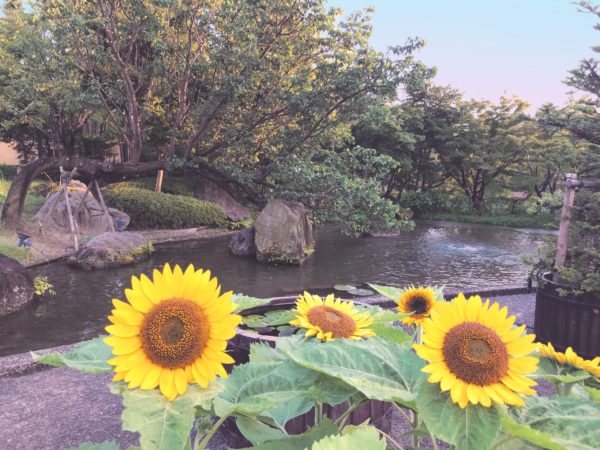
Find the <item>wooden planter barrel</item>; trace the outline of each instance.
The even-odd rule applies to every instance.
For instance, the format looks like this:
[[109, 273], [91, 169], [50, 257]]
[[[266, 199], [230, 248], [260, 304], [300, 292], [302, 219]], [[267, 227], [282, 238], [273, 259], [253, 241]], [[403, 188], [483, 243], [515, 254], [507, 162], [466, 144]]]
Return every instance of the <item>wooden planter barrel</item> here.
[[[369, 419], [370, 424], [387, 433], [391, 432], [391, 422], [392, 404], [380, 401], [371, 400], [357, 408], [349, 415], [346, 424], [359, 425]], [[274, 348], [278, 338], [274, 336], [260, 334], [252, 331], [240, 329], [235, 337], [229, 341], [228, 352], [239, 365], [249, 361], [249, 352], [251, 344], [260, 342], [267, 343]], [[288, 434], [301, 434], [314, 425], [314, 410], [289, 421], [285, 427]], [[273, 301], [266, 305], [247, 309], [240, 313], [243, 315], [263, 314], [273, 309], [294, 308], [295, 301], [287, 299]], [[346, 411], [349, 406], [347, 402], [336, 406], [324, 405], [323, 410], [324, 414], [334, 420], [338, 418]]]
[[568, 347], [572, 347], [575, 352], [586, 359], [592, 359], [600, 354], [600, 295], [588, 293], [580, 295], [573, 294], [562, 296], [558, 293], [558, 289], [569, 289], [552, 282], [549, 274], [545, 274], [538, 286], [536, 297], [536, 304], [534, 330], [537, 340], [544, 343], [550, 342], [559, 351], [564, 352]]

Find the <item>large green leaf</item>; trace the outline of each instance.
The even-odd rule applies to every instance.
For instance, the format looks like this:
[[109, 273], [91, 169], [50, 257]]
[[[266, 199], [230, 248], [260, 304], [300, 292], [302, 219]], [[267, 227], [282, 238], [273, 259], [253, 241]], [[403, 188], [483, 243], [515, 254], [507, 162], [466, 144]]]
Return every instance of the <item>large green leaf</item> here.
[[367, 426], [351, 426], [348, 430], [344, 430], [341, 435], [330, 435], [316, 442], [312, 445], [311, 450], [330, 450], [349, 449], [372, 450], [386, 450], [386, 441], [381, 437], [379, 432], [376, 428]]
[[74, 447], [68, 450], [120, 450], [120, 446], [116, 442], [112, 441], [109, 441], [101, 443], [86, 443], [82, 444], [77, 447]]
[[487, 408], [480, 405], [469, 405], [464, 409], [453, 403], [449, 395], [440, 391], [439, 385], [426, 382], [422, 384], [417, 397], [418, 410], [430, 431], [436, 436], [462, 450], [481, 450], [488, 449], [500, 431], [501, 421], [501, 411], [496, 407]]
[[298, 398], [293, 398], [265, 412], [264, 416], [272, 419], [274, 423], [281, 427], [282, 427], [290, 420], [310, 411], [314, 406], [314, 401], [309, 398], [297, 397]]
[[[564, 447], [552, 441], [552, 436], [547, 433], [532, 428], [528, 425], [518, 423], [510, 416], [507, 415], [502, 417], [502, 425], [503, 429], [507, 434], [544, 448], [552, 450], [562, 450]], [[515, 446], [513, 441], [507, 441], [507, 449]]]
[[409, 350], [412, 346], [413, 340], [413, 336], [405, 332], [402, 328], [398, 326], [390, 325], [383, 323], [374, 323], [370, 328], [375, 332], [376, 336], [386, 340], [391, 341]]
[[369, 284], [370, 287], [374, 289], [377, 293], [390, 299], [397, 302], [399, 300], [400, 296], [403, 291], [403, 289], [395, 287], [387, 286], [383, 286], [375, 284]]
[[247, 296], [243, 294], [234, 294], [231, 301], [237, 305], [236, 311], [242, 311], [253, 307], [260, 306], [266, 304], [271, 300], [267, 299], [264, 299]]
[[373, 324], [380, 324], [398, 321], [407, 315], [403, 314], [399, 314], [396, 310], [385, 309], [375, 305], [356, 305], [355, 308], [360, 312], [368, 312], [373, 319]]
[[305, 396], [318, 377], [318, 373], [306, 370], [289, 361], [283, 362], [259, 363], [254, 362], [236, 366], [230, 375], [224, 382], [224, 391], [215, 404], [216, 411], [219, 416], [231, 415], [237, 413], [249, 416], [256, 416], [285, 402], [292, 398]]
[[[313, 443], [327, 436], [335, 434], [338, 432], [337, 427], [330, 419], [326, 418], [316, 427], [311, 428], [304, 433], [299, 435], [292, 435], [282, 438], [283, 439], [272, 440], [252, 448], [254, 450], [304, 450], [311, 447]], [[355, 447], [347, 447], [351, 449]], [[249, 448], [244, 450], [250, 450]]]
[[294, 310], [290, 309], [285, 309], [283, 310], [277, 310], [269, 311], [263, 315], [251, 315], [243, 317], [243, 323], [252, 328], [261, 328], [272, 327], [287, 324], [295, 318], [296, 314]]
[[318, 372], [304, 368], [290, 360], [281, 362], [249, 363], [235, 367], [228, 379], [224, 383], [225, 388], [223, 393], [215, 404], [218, 416], [229, 415], [236, 413], [253, 417], [272, 410], [294, 398], [303, 398], [335, 405], [348, 399], [357, 391], [340, 380], [330, 378]]
[[[597, 449], [600, 442], [600, 405], [591, 400], [562, 396], [528, 398], [525, 407], [514, 410], [513, 419], [517, 424], [530, 427], [534, 430], [544, 433], [544, 436], [549, 436], [551, 443], [560, 445], [551, 448], [562, 448], [570, 450], [588, 450]], [[527, 439], [527, 435], [518, 437]]]
[[211, 383], [205, 390], [195, 385], [190, 385], [185, 395], [181, 396], [170, 402], [156, 390], [134, 390], [122, 389], [122, 395], [124, 409], [122, 415], [123, 429], [139, 433], [141, 447], [146, 450], [154, 449], [175, 450], [184, 448], [187, 444], [194, 420], [196, 406], [202, 406], [217, 396], [222, 388], [218, 383]]
[[254, 362], [280, 362], [287, 359], [287, 355], [275, 348], [271, 347], [268, 343], [264, 342], [257, 342], [250, 345], [249, 361]]
[[94, 339], [82, 342], [66, 354], [56, 353], [41, 355], [31, 352], [33, 359], [38, 362], [58, 367], [69, 367], [85, 373], [95, 373], [110, 372], [114, 369], [106, 363], [113, 356], [111, 347], [104, 343], [103, 340], [106, 336], [100, 336]]
[[244, 416], [238, 416], [236, 419], [236, 425], [243, 436], [254, 445], [258, 445], [271, 440], [280, 439], [286, 436], [280, 429], [269, 426], [255, 418], [252, 418]]
[[425, 375], [420, 371], [424, 364], [422, 360], [412, 352], [394, 342], [388, 341], [375, 337], [365, 340], [358, 341], [344, 340], [336, 340], [316, 345], [307, 345], [287, 346], [281, 349], [300, 365], [341, 380], [360, 391], [368, 398], [386, 401], [394, 401], [411, 408], [415, 407], [416, 392]]

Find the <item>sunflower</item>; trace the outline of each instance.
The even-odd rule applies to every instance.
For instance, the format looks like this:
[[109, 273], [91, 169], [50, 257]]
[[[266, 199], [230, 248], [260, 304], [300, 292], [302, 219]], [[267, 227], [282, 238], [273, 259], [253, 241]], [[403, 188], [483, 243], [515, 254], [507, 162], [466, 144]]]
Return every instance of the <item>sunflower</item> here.
[[410, 287], [402, 293], [398, 301], [398, 312], [402, 314], [410, 314], [410, 315], [401, 319], [402, 322], [411, 325], [420, 325], [426, 318], [430, 316], [432, 310], [438, 306], [440, 302], [436, 301], [436, 296], [435, 292], [432, 288], [416, 287]]
[[296, 302], [296, 318], [289, 323], [297, 327], [307, 329], [306, 337], [314, 336], [323, 341], [342, 338], [357, 340], [364, 337], [375, 336], [374, 332], [366, 327], [372, 324], [373, 320], [368, 312], [360, 313], [354, 309], [354, 302], [335, 299], [333, 294], [328, 295], [324, 300], [318, 296], [304, 292]]
[[488, 299], [484, 304], [479, 296], [473, 296], [466, 300], [463, 294], [459, 294], [451, 303], [443, 303], [431, 313], [431, 317], [423, 322], [423, 344], [413, 344], [418, 355], [429, 362], [422, 370], [430, 375], [428, 382], [439, 383], [442, 391], [450, 391], [450, 398], [463, 409], [470, 403], [490, 407], [493, 403], [523, 406], [524, 402], [519, 394], [531, 395], [536, 392], [531, 388], [537, 383], [523, 375], [536, 371], [539, 360], [528, 355], [535, 350], [534, 335], [522, 334], [526, 326], [514, 327], [515, 316], [507, 317], [507, 307], [500, 308], [497, 302], [490, 306]]
[[596, 377], [600, 377], [600, 355], [592, 360], [586, 360], [575, 353], [571, 347], [568, 347], [564, 353], [555, 350], [551, 343], [546, 344], [538, 343], [538, 349], [541, 356], [548, 359], [555, 361], [559, 364], [572, 367], [572, 368], [584, 370]]
[[211, 278], [210, 271], [196, 270], [190, 264], [184, 272], [177, 264], [172, 271], [167, 263], [162, 272], [154, 269], [152, 281], [143, 274], [139, 278], [132, 276], [132, 289], [125, 289], [126, 302], [113, 298], [114, 309], [108, 318], [112, 324], [105, 328], [111, 334], [104, 341], [112, 347], [113, 358], [107, 362], [114, 367], [116, 374], [113, 381], [125, 380], [130, 388], [153, 389], [159, 386], [161, 393], [170, 401], [186, 392], [188, 383], [196, 383], [205, 388], [217, 375], [228, 376], [222, 364], [233, 364], [234, 360], [225, 352], [227, 340], [236, 335], [236, 326], [242, 321], [240, 316], [232, 314], [237, 305], [231, 302], [232, 291], [221, 295], [217, 278]]

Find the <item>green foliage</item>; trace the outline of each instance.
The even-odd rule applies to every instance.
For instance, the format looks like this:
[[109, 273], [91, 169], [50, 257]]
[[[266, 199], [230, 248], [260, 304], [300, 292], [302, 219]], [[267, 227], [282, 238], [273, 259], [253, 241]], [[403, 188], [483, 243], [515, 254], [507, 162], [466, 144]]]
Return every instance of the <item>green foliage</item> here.
[[421, 215], [425, 213], [447, 211], [451, 205], [451, 201], [448, 196], [438, 191], [417, 192], [413, 191], [409, 191], [404, 193], [401, 200], [403, 206], [412, 210], [417, 215]]
[[108, 441], [103, 443], [85, 443], [77, 447], [74, 447], [68, 450], [120, 450], [120, 446], [116, 442], [112, 441]]
[[265, 304], [269, 302], [269, 299], [264, 299], [243, 295], [245, 294], [234, 294], [231, 301], [237, 305], [236, 311], [242, 311], [256, 306], [260, 306]]
[[[507, 431], [537, 445], [543, 445], [547, 448], [590, 450], [597, 448], [597, 444], [600, 440], [600, 430], [596, 425], [600, 420], [600, 405], [588, 400], [564, 396], [548, 397], [532, 397], [527, 400], [526, 407], [513, 410]], [[529, 428], [535, 431], [530, 432]]]
[[372, 427], [362, 426], [352, 427], [347, 427], [341, 435], [330, 435], [314, 443], [310, 450], [334, 450], [348, 448], [359, 448], [362, 450], [385, 450], [387, 447], [385, 439], [382, 438], [377, 430]]
[[[196, 181], [193, 176], [182, 177], [178, 177], [166, 175], [163, 180], [161, 192], [169, 194], [180, 195], [192, 197], [195, 197], [195, 189]], [[143, 177], [116, 184], [112, 186], [127, 187], [134, 187], [154, 191], [156, 178], [154, 177]]]
[[132, 228], [158, 228], [169, 229], [188, 228], [206, 225], [224, 227], [227, 221], [226, 213], [219, 207], [207, 202], [184, 196], [159, 193], [135, 187], [114, 185], [104, 190], [104, 196], [108, 205], [130, 214]]
[[196, 407], [205, 407], [210, 405], [211, 400], [219, 394], [221, 388], [218, 383], [213, 383], [204, 389], [194, 385], [188, 386], [187, 394], [170, 402], [156, 390], [149, 391], [139, 390], [129, 390], [122, 384], [115, 390], [122, 396], [124, 409], [122, 414], [123, 428], [128, 431], [140, 433], [140, 444], [143, 449], [169, 450], [174, 449], [182, 449], [187, 445], [196, 413]]
[[370, 399], [377, 399], [385, 401], [393, 401], [410, 408], [415, 408], [416, 393], [419, 386], [424, 381], [424, 375], [420, 370], [423, 366], [423, 361], [408, 349], [392, 342], [377, 338], [371, 338], [365, 341], [335, 340], [324, 345], [306, 345], [282, 349], [289, 357], [302, 366], [342, 380], [357, 389]]
[[557, 229], [557, 216], [522, 216], [506, 214], [502, 215], [490, 215], [443, 213], [429, 213], [420, 215], [420, 218], [425, 219], [463, 222], [512, 227], [529, 228]]
[[418, 410], [430, 431], [435, 435], [460, 449], [488, 449], [500, 431], [501, 421], [501, 414], [500, 409], [494, 406], [488, 408], [469, 405], [464, 409], [453, 403], [448, 393], [442, 393], [438, 385], [430, 383], [422, 383], [417, 398], [417, 404]]
[[[318, 426], [314, 427], [299, 435], [289, 435], [280, 439], [270, 440], [263, 444], [252, 447], [252, 450], [279, 450], [283, 449], [290, 450], [304, 450], [311, 447], [312, 444], [328, 436], [334, 435], [338, 432], [337, 427], [331, 420], [326, 418]], [[244, 450], [251, 450], [248, 448]]]
[[81, 343], [66, 354], [56, 353], [41, 355], [31, 352], [32, 358], [39, 363], [50, 365], [56, 367], [69, 367], [85, 373], [102, 373], [112, 371], [112, 367], [107, 364], [108, 359], [112, 357], [112, 348], [103, 342], [105, 336], [101, 336]]
[[19, 166], [17, 165], [12, 165], [0, 164], [0, 181], [12, 180], [16, 176]]

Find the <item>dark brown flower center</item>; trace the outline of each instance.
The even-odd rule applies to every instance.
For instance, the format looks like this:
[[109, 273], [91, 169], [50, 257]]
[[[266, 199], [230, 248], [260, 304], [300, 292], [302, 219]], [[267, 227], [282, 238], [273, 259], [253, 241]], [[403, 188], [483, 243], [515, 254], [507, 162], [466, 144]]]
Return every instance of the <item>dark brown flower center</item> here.
[[210, 325], [202, 308], [190, 300], [172, 299], [161, 302], [153, 307], [146, 315], [141, 327], [141, 334], [142, 348], [147, 356], [154, 364], [171, 369], [182, 368], [192, 363], [201, 355], [210, 337]]
[[409, 298], [406, 304], [406, 308], [407, 312], [412, 312], [414, 316], [418, 316], [428, 314], [430, 307], [430, 302], [425, 298], [419, 295]]
[[506, 347], [496, 332], [484, 325], [476, 322], [465, 322], [454, 327], [446, 335], [442, 350], [445, 361], [450, 371], [460, 379], [471, 384], [482, 385], [490, 385], [498, 382], [507, 374], [509, 357]]
[[331, 332], [334, 339], [335, 338], [348, 338], [352, 336], [356, 330], [356, 323], [350, 316], [329, 306], [322, 305], [318, 306], [314, 306], [308, 311], [307, 316], [310, 323], [321, 328], [324, 333]]

